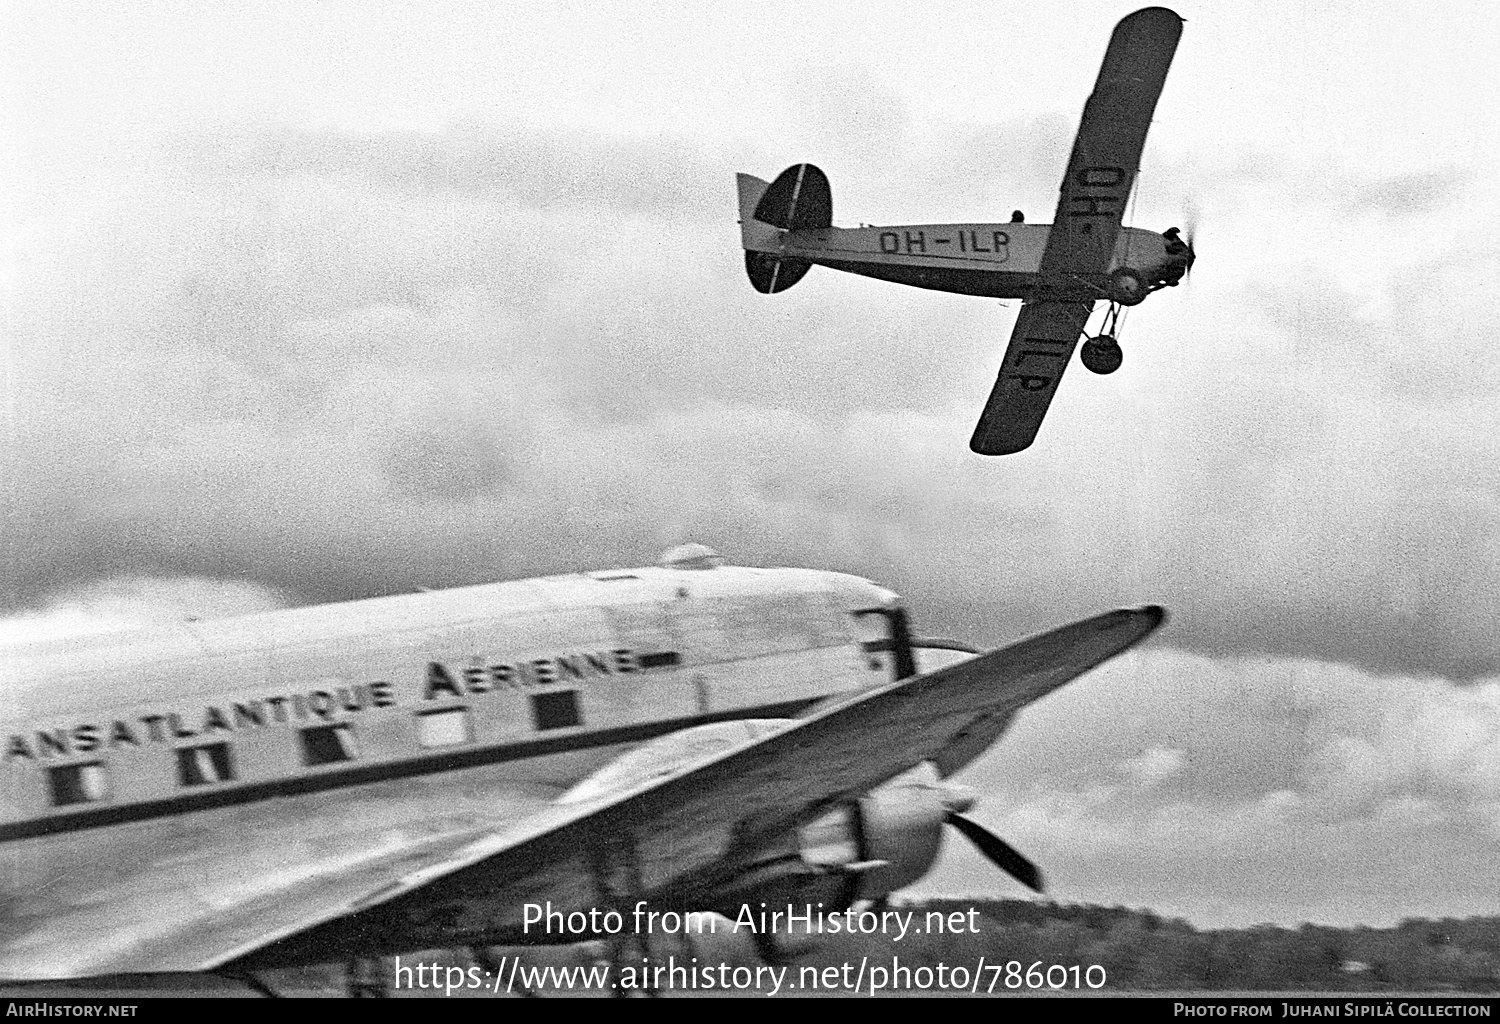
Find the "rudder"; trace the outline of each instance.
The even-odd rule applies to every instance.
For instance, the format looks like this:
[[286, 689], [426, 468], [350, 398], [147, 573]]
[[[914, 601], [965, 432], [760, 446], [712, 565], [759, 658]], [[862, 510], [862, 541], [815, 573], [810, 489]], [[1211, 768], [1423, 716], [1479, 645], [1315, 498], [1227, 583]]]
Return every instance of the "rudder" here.
[[761, 196], [753, 214], [756, 220], [787, 230], [821, 229], [831, 227], [831, 190], [827, 176], [815, 165], [805, 163], [790, 166], [774, 180]]
[[813, 164], [797, 164], [786, 169], [771, 183], [744, 173], [737, 175], [742, 240], [747, 275], [758, 292], [770, 294], [786, 290], [802, 278], [812, 266], [807, 260], [782, 256], [782, 237], [785, 231], [827, 228], [831, 226], [831, 191], [826, 175]]
[[759, 293], [770, 294], [786, 290], [802, 278], [811, 267], [810, 263], [801, 259], [782, 257], [772, 253], [746, 251], [744, 255], [747, 274], [753, 286]]

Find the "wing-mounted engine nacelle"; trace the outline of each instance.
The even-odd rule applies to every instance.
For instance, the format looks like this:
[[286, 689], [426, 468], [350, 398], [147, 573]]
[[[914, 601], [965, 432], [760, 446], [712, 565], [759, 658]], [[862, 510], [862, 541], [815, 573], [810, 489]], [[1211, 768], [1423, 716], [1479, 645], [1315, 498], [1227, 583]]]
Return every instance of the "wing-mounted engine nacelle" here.
[[[921, 878], [934, 864], [941, 846], [943, 826], [952, 814], [968, 809], [975, 800], [966, 788], [942, 781], [933, 765], [926, 762], [857, 799], [831, 808], [780, 843], [732, 887], [744, 899], [777, 899], [813, 896], [831, 905], [881, 897]], [[558, 800], [563, 804], [608, 796], [670, 774], [706, 756], [721, 752], [785, 726], [785, 720], [766, 719], [707, 724], [667, 735], [625, 754], [574, 786]]]
[[[1041, 872], [1023, 856], [963, 814], [976, 802], [968, 788], [943, 781], [936, 766], [925, 762], [860, 797], [828, 808], [799, 829], [785, 832], [756, 847], [737, 875], [694, 897], [696, 905], [681, 909], [734, 915], [753, 904], [820, 903], [825, 910], [843, 910], [858, 901], [881, 898], [925, 876], [941, 850], [943, 825], [952, 825], [974, 843], [987, 858], [1027, 886], [1041, 892]], [[557, 800], [562, 804], [604, 798], [673, 774], [690, 765], [786, 727], [787, 719], [762, 719], [713, 723], [682, 730], [638, 747], [585, 778]], [[978, 735], [991, 737], [1005, 727], [1004, 719]], [[769, 949], [763, 938], [756, 943], [763, 954]], [[958, 735], [960, 755], [969, 753]], [[965, 763], [962, 755], [949, 768]]]
[[798, 831], [799, 851], [807, 867], [845, 876], [845, 905], [858, 900], [880, 898], [920, 879], [930, 870], [940, 852], [944, 826], [950, 813], [968, 809], [975, 800], [965, 788], [942, 782], [932, 765], [925, 763], [854, 801], [836, 806]]
[[943, 827], [975, 802], [968, 788], [942, 782], [934, 766], [925, 763], [857, 799], [831, 806], [805, 825], [763, 846], [741, 874], [718, 890], [715, 905], [732, 914], [744, 906], [815, 903], [830, 912], [844, 909], [859, 901], [880, 898], [923, 877], [935, 862], [941, 848]]

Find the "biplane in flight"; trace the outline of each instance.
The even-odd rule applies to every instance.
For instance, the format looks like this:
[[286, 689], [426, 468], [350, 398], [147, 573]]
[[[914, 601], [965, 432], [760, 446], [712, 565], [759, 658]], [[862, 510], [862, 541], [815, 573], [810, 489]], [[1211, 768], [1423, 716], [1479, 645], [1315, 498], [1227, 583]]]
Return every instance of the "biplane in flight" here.
[[737, 176], [745, 265], [753, 286], [764, 294], [791, 288], [814, 264], [923, 288], [988, 297], [1024, 299], [995, 384], [970, 441], [972, 451], [1003, 456], [1030, 446], [1097, 300], [1110, 303], [1100, 333], [1085, 340], [1080, 358], [1090, 371], [1107, 375], [1120, 367], [1123, 356], [1114, 334], [1122, 307], [1137, 305], [1152, 291], [1178, 284], [1196, 260], [1193, 245], [1175, 226], [1163, 233], [1121, 226], [1150, 123], [1181, 33], [1182, 18], [1169, 9], [1153, 7], [1130, 14], [1115, 27], [1092, 95], [1088, 98], [1062, 184], [1053, 225], [1025, 223], [1018, 210], [1007, 223], [832, 227], [831, 189], [826, 174], [813, 164], [795, 164], [770, 183], [743, 173]]

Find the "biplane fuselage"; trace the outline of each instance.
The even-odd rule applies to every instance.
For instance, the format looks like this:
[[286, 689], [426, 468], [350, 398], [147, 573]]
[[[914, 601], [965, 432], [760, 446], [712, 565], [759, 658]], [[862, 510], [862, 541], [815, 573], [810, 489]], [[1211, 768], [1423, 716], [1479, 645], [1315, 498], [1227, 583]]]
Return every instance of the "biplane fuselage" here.
[[[868, 277], [930, 289], [991, 298], [1030, 298], [1042, 287], [1055, 292], [1059, 282], [1041, 274], [1041, 265], [1052, 225], [1021, 223], [963, 223], [782, 230], [751, 220], [744, 230], [746, 250], [765, 252]], [[1158, 232], [1137, 228], [1121, 228], [1112, 261], [1101, 274], [1073, 276], [1080, 298], [1106, 298], [1111, 273], [1120, 268], [1135, 269], [1150, 286], [1174, 283], [1181, 277], [1181, 259], [1169, 256], [1167, 240]]]

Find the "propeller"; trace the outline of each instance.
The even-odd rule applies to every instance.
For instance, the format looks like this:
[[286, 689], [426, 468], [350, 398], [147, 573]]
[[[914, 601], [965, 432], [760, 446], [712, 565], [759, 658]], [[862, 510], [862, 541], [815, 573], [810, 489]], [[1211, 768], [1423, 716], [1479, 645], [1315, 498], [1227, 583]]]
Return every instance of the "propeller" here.
[[1041, 869], [1004, 841], [976, 822], [950, 809], [946, 814], [946, 821], [960, 832], [991, 862], [1029, 888], [1039, 893], [1045, 889]]
[[1184, 215], [1184, 236], [1183, 240], [1187, 247], [1185, 279], [1190, 281], [1192, 267], [1196, 258], [1194, 242], [1198, 229], [1200, 213], [1197, 201], [1189, 199]]

